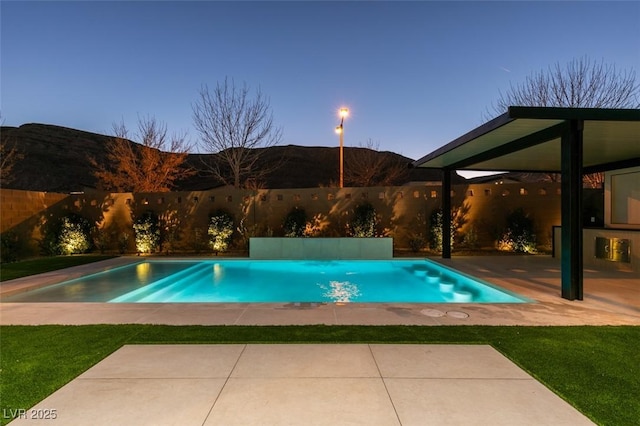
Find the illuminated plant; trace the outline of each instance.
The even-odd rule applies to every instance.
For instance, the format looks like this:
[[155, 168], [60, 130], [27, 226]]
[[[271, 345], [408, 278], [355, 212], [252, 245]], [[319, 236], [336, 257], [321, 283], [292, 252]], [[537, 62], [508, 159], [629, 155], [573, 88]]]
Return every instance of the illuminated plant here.
[[[432, 212], [429, 222], [430, 223], [429, 234], [429, 245], [432, 250], [442, 251], [443, 237], [442, 227], [443, 225], [443, 215], [441, 209], [437, 209]], [[458, 227], [454, 215], [452, 215], [451, 224], [451, 228], [450, 245], [453, 250], [454, 245], [455, 234]]]
[[376, 229], [377, 219], [374, 207], [370, 203], [366, 203], [357, 206], [354, 210], [353, 218], [348, 225], [348, 234], [353, 237], [376, 237]]
[[210, 246], [214, 252], [225, 252], [228, 248], [234, 229], [234, 224], [232, 216], [227, 212], [223, 210], [219, 210], [210, 216], [208, 230], [209, 242]]
[[133, 226], [135, 233], [136, 248], [139, 253], [152, 253], [158, 249], [160, 242], [160, 230], [158, 218], [156, 214], [150, 211], [145, 213], [139, 218], [135, 222]]
[[302, 237], [304, 233], [306, 227], [307, 217], [305, 210], [297, 207], [294, 207], [286, 216], [283, 225], [284, 237]]
[[534, 232], [533, 220], [531, 220], [521, 207], [508, 215], [506, 219], [506, 226], [501, 238], [498, 242], [498, 250], [509, 251], [523, 253], [537, 253], [536, 236]]
[[416, 253], [422, 250], [426, 245], [426, 241], [422, 233], [414, 234], [413, 232], [409, 237], [408, 243], [410, 248], [412, 252]]
[[91, 232], [90, 234], [91, 225], [87, 219], [77, 215], [71, 215], [62, 218], [60, 232], [58, 239], [58, 244], [60, 253], [66, 255], [83, 253], [89, 250], [91, 246]]

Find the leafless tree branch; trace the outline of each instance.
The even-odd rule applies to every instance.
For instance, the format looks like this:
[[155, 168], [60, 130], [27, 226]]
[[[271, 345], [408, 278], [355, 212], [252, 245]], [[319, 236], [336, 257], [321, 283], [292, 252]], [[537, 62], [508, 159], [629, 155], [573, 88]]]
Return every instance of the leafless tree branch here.
[[202, 150], [215, 156], [214, 160], [206, 164], [210, 172], [218, 179], [224, 183], [238, 188], [247, 185], [259, 185], [261, 180], [273, 170], [263, 165], [256, 167], [264, 148], [279, 144], [282, 139], [282, 129], [275, 127], [269, 101], [258, 88], [253, 98], [247, 85], [237, 88], [233, 80], [225, 79], [223, 84], [218, 83], [211, 92], [206, 85], [201, 88], [197, 102], [192, 105], [194, 125], [200, 135]]

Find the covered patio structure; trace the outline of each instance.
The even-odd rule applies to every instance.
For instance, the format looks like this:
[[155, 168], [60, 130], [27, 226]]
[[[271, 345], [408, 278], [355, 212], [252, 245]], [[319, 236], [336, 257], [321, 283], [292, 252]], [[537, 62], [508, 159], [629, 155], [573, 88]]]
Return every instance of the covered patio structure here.
[[[415, 167], [442, 169], [443, 175], [443, 194], [451, 194], [451, 174], [457, 170], [561, 173], [561, 296], [569, 300], [583, 300], [583, 269], [582, 176], [587, 174], [640, 166], [640, 109], [567, 108], [549, 107], [526, 107], [512, 106], [503, 114], [471, 131], [414, 162]], [[451, 198], [444, 195], [442, 203], [443, 217], [443, 258], [451, 258]]]

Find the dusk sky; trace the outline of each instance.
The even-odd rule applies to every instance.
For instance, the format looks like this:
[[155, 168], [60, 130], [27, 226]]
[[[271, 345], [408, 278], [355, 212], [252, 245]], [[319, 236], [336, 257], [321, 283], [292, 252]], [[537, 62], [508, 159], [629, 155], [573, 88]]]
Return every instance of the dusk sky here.
[[269, 96], [275, 123], [283, 128], [283, 144], [337, 146], [338, 138], [333, 129], [339, 124], [338, 109], [344, 106], [352, 112], [345, 122], [345, 146], [356, 146], [370, 139], [382, 150], [392, 150], [415, 160], [482, 124], [498, 95], [534, 72], [582, 56], [640, 72], [640, 2], [212, 2], [90, 2], [1, 2], [1, 109], [4, 125], [15, 126], [36, 122], [63, 126], [110, 135], [113, 122], [123, 120], [129, 128], [135, 128], [138, 115], [151, 115], [166, 123], [170, 131], [187, 131], [194, 143], [199, 137], [192, 124], [192, 106], [203, 83], [213, 87], [227, 77]]

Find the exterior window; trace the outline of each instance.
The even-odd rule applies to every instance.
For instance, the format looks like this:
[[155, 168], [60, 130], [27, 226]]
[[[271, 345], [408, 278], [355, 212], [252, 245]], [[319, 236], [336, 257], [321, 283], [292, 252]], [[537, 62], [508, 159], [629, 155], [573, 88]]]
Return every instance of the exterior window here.
[[277, 194], [277, 200], [279, 201], [283, 201], [283, 195], [281, 194]]
[[265, 202], [267, 201], [267, 196], [263, 194], [263, 195], [260, 196], [260, 201]]
[[158, 197], [157, 204], [163, 204], [164, 202], [164, 197], [160, 197], [159, 199]]
[[528, 192], [526, 188], [520, 188], [519, 193], [521, 195], [528, 195]]
[[419, 198], [420, 196], [419, 190], [418, 192], [417, 190], [413, 192], [413, 197], [415, 198]]
[[177, 202], [179, 205], [182, 201], [182, 197], [178, 196], [180, 197], [177, 197]]
[[318, 195], [314, 193], [312, 194], [311, 195], [311, 199], [314, 200], [318, 200]]
[[384, 200], [385, 196], [385, 193], [384, 192], [380, 192], [378, 195], [378, 199], [380, 200]]
[[541, 195], [547, 195], [547, 190], [545, 188], [541, 188], [538, 190], [538, 194]]
[[486, 196], [490, 196], [491, 194], [491, 189], [485, 189], [484, 191], [484, 195]]
[[430, 194], [430, 197], [433, 198], [437, 198], [437, 192], [436, 190], [432, 190]]
[[210, 196], [209, 199], [210, 202], [215, 202], [215, 196]]
[[327, 200], [334, 200], [335, 197], [333, 193], [328, 193], [327, 196]]
[[228, 202], [232, 202], [232, 197], [233, 196], [229, 195], [226, 197], [226, 201]]
[[467, 196], [472, 197], [474, 196], [474, 190], [468, 190], [467, 192]]
[[510, 191], [508, 190], [503, 190], [502, 194], [501, 194], [504, 198], [504, 196], [508, 196], [510, 195]]

